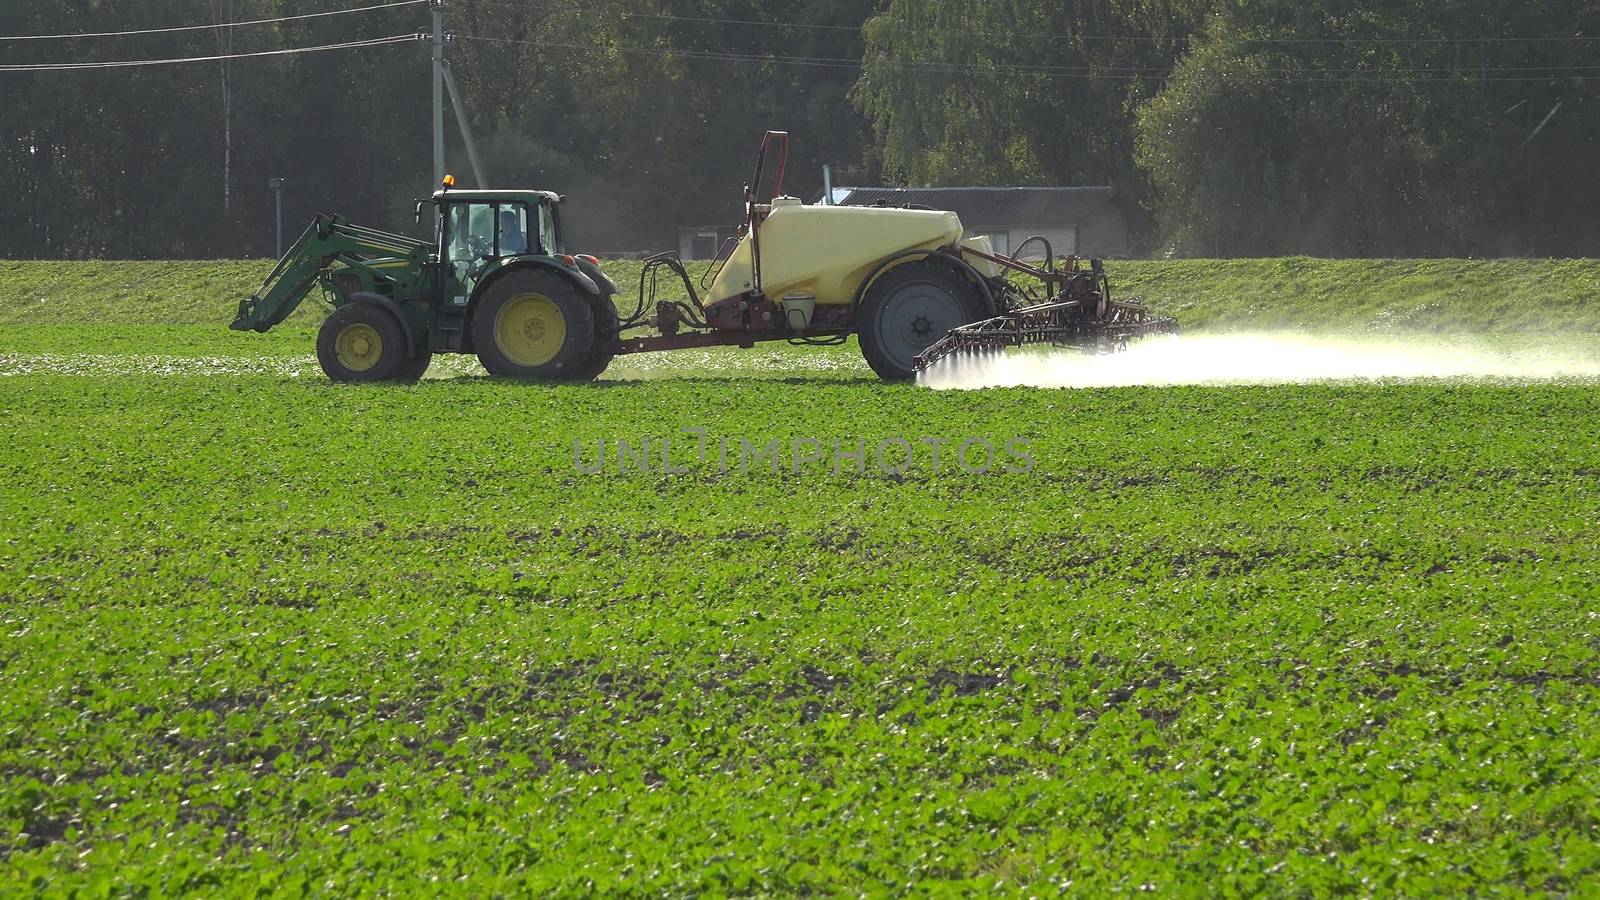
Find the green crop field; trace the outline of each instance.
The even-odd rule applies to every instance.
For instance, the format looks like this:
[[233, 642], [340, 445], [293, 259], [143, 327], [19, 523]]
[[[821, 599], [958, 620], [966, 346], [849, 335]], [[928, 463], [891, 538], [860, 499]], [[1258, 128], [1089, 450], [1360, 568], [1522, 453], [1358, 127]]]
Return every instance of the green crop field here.
[[[875, 382], [852, 348], [733, 351], [622, 359], [604, 382], [552, 387], [495, 382], [457, 359], [417, 386], [333, 386], [311, 360], [314, 312], [269, 335], [227, 333], [227, 294], [251, 290], [260, 264], [85, 264], [54, 279], [50, 264], [0, 262], [0, 876], [9, 892], [91, 896], [282, 894], [746, 894], [948, 892], [1366, 895], [1593, 894], [1600, 875], [1600, 383], [1467, 380], [1282, 386], [942, 391]], [[1545, 300], [1560, 318], [1509, 317], [1517, 341], [1548, 327], [1598, 331], [1594, 263], [1336, 262], [1128, 263], [1120, 280], [1203, 329], [1263, 324], [1489, 332], [1497, 305]], [[1361, 271], [1376, 273], [1363, 299], [1341, 302]]]

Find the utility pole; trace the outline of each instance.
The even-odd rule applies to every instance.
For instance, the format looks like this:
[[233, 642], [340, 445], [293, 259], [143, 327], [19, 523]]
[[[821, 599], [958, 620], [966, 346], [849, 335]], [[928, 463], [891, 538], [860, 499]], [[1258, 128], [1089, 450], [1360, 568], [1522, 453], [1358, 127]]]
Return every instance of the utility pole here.
[[280, 177], [269, 177], [267, 186], [276, 193], [276, 242], [277, 256], [281, 259], [283, 255], [282, 228], [282, 195], [285, 179]]
[[433, 75], [432, 98], [433, 154], [434, 165], [433, 182], [436, 188], [445, 176], [443, 106], [444, 84], [445, 36], [443, 29], [442, 14], [444, 0], [430, 0], [432, 16], [432, 61]]
[[220, 62], [220, 84], [222, 99], [223, 132], [224, 142], [222, 190], [223, 208], [226, 215], [231, 209], [231, 61], [227, 58], [234, 50], [232, 23], [235, 18], [232, 0], [211, 0], [213, 17], [218, 22], [217, 29], [218, 53], [222, 58]]

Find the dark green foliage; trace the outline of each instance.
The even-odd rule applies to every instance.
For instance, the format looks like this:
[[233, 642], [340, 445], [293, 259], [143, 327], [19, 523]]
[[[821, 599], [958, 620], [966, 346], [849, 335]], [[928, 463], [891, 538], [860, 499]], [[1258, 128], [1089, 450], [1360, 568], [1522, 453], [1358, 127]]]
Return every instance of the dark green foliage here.
[[[1227, 7], [1213, 19], [1160, 95], [1140, 110], [1139, 160], [1155, 180], [1159, 218], [1178, 251], [1192, 255], [1287, 254], [1407, 256], [1447, 253], [1482, 255], [1592, 255], [1600, 250], [1591, 225], [1600, 190], [1589, 163], [1599, 150], [1600, 115], [1592, 80], [1577, 78], [1593, 60], [1594, 41], [1558, 39], [1594, 35], [1600, 20], [1589, 2], [1511, 3], [1496, 0], [1383, 7], [1343, 2], [1315, 4], [1272, 1]], [[1518, 35], [1557, 40], [1517, 40]]]
[[867, 57], [854, 95], [875, 125], [885, 175], [915, 184], [952, 185], [1011, 184], [1117, 184], [1141, 194], [1142, 176], [1136, 171], [1129, 141], [1137, 104], [1156, 93], [1166, 70], [1204, 14], [1206, 4], [1132, 0], [1088, 2], [894, 0], [866, 26]]
[[[658, 249], [674, 240], [678, 224], [735, 223], [755, 144], [764, 128], [786, 128], [797, 133], [789, 187], [809, 195], [820, 187], [820, 164], [829, 159], [846, 171], [862, 156], [866, 125], [844, 96], [855, 76], [853, 65], [797, 66], [765, 62], [768, 57], [860, 57], [855, 31], [700, 22], [698, 18], [860, 25], [872, 8], [865, 0], [740, 4], [608, 0], [579, 4], [531, 4], [509, 0], [474, 0], [449, 5], [447, 26], [460, 37], [450, 49], [494, 187], [546, 187], [571, 196], [568, 221], [574, 246], [600, 251]], [[219, 63], [98, 72], [0, 74], [0, 100], [8, 126], [0, 136], [0, 171], [8, 172], [8, 216], [0, 221], [0, 257], [141, 257], [269, 255], [273, 251], [271, 175], [288, 177], [284, 222], [291, 235], [317, 212], [337, 213], [371, 226], [412, 232], [411, 199], [431, 191], [430, 76], [425, 42], [343, 52], [233, 61], [230, 68], [232, 143], [230, 206], [223, 210], [223, 98]], [[0, 9], [0, 34], [116, 30], [208, 21], [204, 6], [25, 2]], [[233, 30], [237, 53], [414, 32], [428, 23], [426, 6], [412, 7]], [[88, 41], [0, 44], [0, 63], [188, 56], [216, 53], [218, 35], [209, 31]], [[327, 10], [329, 4], [310, 0], [238, 0], [229, 5], [236, 20]], [[449, 168], [466, 186], [472, 177], [449, 111]]]
[[[1600, 197], [1592, 163], [1600, 151], [1592, 62], [1600, 18], [1590, 0], [1468, 0], [1450, 4], [1199, 0], [884, 0], [602, 1], [584, 4], [470, 0], [449, 6], [453, 58], [493, 182], [566, 192], [573, 244], [597, 252], [671, 247], [677, 225], [737, 222], [741, 187], [760, 131], [777, 127], [795, 133], [788, 188], [810, 199], [820, 186], [820, 164], [833, 163], [840, 184], [1117, 184], [1154, 217], [1144, 255], [1568, 256], [1600, 253], [1590, 219]], [[0, 73], [0, 171], [8, 172], [8, 215], [0, 221], [0, 255], [11, 257], [170, 257], [268, 255], [273, 200], [265, 178], [288, 177], [285, 215], [291, 232], [318, 212], [338, 212], [378, 228], [410, 229], [410, 200], [430, 188], [427, 45], [408, 43], [357, 51], [241, 60], [222, 64], [66, 73]], [[326, 10], [314, 0], [216, 0], [176, 19], [169, 4], [5, 3], [0, 34], [121, 29]], [[428, 17], [416, 7], [234, 30], [231, 50], [244, 52], [414, 32]], [[2, 63], [198, 55], [217, 52], [219, 35], [205, 31], [76, 42], [12, 42], [0, 47]], [[470, 178], [453, 130], [449, 169]]]
[[[0, 74], [0, 96], [8, 122], [0, 138], [0, 171], [7, 172], [8, 214], [0, 223], [0, 256], [188, 257], [272, 252], [272, 193], [265, 188], [268, 176], [287, 176], [286, 228], [300, 228], [317, 211], [336, 211], [368, 221], [401, 222], [401, 201], [429, 188], [414, 166], [430, 151], [424, 106], [429, 74], [417, 45], [230, 62], [231, 176], [224, 208], [224, 125], [220, 62], [100, 71]], [[321, 0], [270, 0], [205, 4], [28, 2], [0, 11], [0, 32], [28, 34], [149, 28], [217, 21], [213, 14], [230, 8], [236, 20], [328, 10]], [[208, 31], [63, 42], [0, 42], [0, 61], [10, 63], [204, 56], [218, 53], [218, 34]], [[415, 31], [419, 6], [233, 30], [234, 53], [306, 46]], [[397, 120], [399, 109], [416, 110]]]

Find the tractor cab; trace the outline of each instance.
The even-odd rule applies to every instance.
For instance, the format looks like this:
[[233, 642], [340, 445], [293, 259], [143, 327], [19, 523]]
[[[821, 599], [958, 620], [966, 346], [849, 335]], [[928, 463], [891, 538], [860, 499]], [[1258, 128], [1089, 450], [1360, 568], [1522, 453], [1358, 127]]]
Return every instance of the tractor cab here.
[[477, 286], [511, 260], [527, 256], [554, 257], [561, 253], [557, 207], [559, 196], [548, 192], [520, 190], [452, 190], [447, 187], [434, 193], [431, 199], [437, 208], [436, 240], [439, 260], [448, 266], [451, 284], [448, 293], [453, 305], [464, 305]]

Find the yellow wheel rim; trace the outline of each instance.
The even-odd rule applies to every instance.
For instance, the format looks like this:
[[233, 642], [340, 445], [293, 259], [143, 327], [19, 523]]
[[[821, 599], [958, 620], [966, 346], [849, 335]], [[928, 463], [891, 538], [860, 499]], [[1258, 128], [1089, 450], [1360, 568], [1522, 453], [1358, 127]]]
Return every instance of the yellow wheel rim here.
[[514, 297], [502, 305], [495, 318], [493, 333], [498, 349], [510, 362], [523, 367], [535, 367], [547, 364], [555, 358], [565, 342], [567, 331], [564, 315], [554, 301], [540, 294], [529, 293]]
[[337, 335], [335, 343], [335, 353], [340, 365], [353, 372], [362, 372], [372, 369], [380, 361], [383, 351], [382, 339], [376, 329], [366, 323], [353, 323], [342, 328]]

